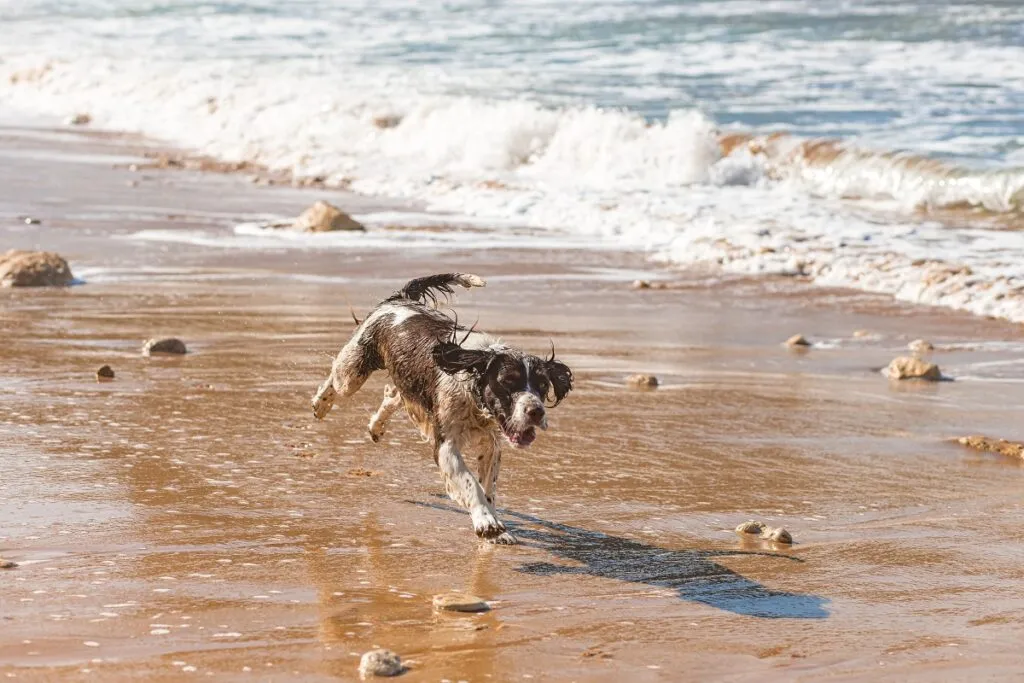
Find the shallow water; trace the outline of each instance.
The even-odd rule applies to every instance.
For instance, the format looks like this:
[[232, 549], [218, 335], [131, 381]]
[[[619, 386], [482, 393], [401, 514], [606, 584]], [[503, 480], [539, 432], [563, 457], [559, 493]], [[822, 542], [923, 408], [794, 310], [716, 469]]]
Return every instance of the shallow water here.
[[[98, 128], [140, 132], [216, 157], [254, 161], [377, 196], [415, 199], [437, 210], [488, 221], [497, 232], [511, 224], [571, 233], [619, 249], [646, 249], [679, 266], [708, 265], [743, 275], [800, 274], [824, 286], [852, 287], [905, 299], [1024, 322], [1022, 199], [1023, 11], [1017, 2], [963, 0], [837, 3], [733, 0], [555, 2], [531, 0], [416, 4], [401, 0], [367, 3], [289, 2], [43, 2], [0, 2], [0, 26], [8, 27], [0, 52], [0, 116], [18, 112], [34, 121], [88, 112]], [[765, 154], [747, 145], [723, 149], [718, 135], [725, 130], [761, 138], [785, 131], [796, 148], [823, 137], [834, 154], [794, 152], [790, 144]]]
[[[678, 680], [681, 671], [699, 677], [820, 679], [971, 680], [1020, 672], [1022, 551], [1021, 462], [964, 451], [946, 439], [974, 431], [1022, 439], [1017, 413], [1024, 390], [1019, 327], [914, 307], [855, 292], [805, 289], [790, 281], [693, 281], [677, 291], [633, 291], [627, 282], [648, 269], [640, 256], [603, 251], [439, 248], [433, 253], [377, 248], [347, 251], [251, 250], [243, 260], [235, 250], [119, 239], [149, 224], [179, 230], [155, 209], [170, 205], [191, 212], [292, 212], [321, 193], [216, 182], [188, 174], [163, 174], [128, 189], [129, 171], [98, 165], [47, 165], [36, 156], [21, 157], [19, 206], [45, 218], [42, 226], [0, 225], [2, 240], [17, 247], [44, 244], [68, 254], [75, 269], [118, 267], [120, 275], [61, 291], [1, 291], [0, 443], [0, 554], [22, 566], [0, 573], [0, 671], [22, 678], [171, 680], [208, 673], [227, 680], [354, 680], [359, 654], [375, 646], [394, 648], [411, 664], [409, 680]], [[382, 445], [371, 444], [363, 431], [386, 381], [378, 376], [320, 424], [311, 419], [307, 400], [351, 330], [349, 304], [361, 314], [412, 274], [450, 269], [494, 275], [488, 288], [460, 296], [459, 315], [525, 348], [546, 351], [550, 338], [578, 376], [577, 390], [551, 414], [552, 426], [530, 450], [507, 453], [498, 506], [524, 544], [498, 548], [477, 543], [466, 516], [446, 502], [427, 446], [399, 416]], [[917, 336], [937, 343], [936, 360], [960, 381], [935, 385], [892, 385], [875, 372]], [[434, 616], [430, 597], [455, 588], [489, 599], [493, 611], [479, 616]], [[787, 527], [797, 540], [792, 548], [742, 542], [730, 529], [750, 517]], [[142, 358], [141, 341], [158, 333], [181, 336], [193, 352], [182, 358]], [[621, 385], [624, 374], [654, 371], [665, 387], [639, 394]], [[123, 205], [126, 216], [109, 225], [68, 216], [93, 215], [96, 203]], [[824, 344], [795, 354], [778, 344], [796, 330]], [[94, 369], [109, 362], [118, 374], [113, 383], [95, 383]]]

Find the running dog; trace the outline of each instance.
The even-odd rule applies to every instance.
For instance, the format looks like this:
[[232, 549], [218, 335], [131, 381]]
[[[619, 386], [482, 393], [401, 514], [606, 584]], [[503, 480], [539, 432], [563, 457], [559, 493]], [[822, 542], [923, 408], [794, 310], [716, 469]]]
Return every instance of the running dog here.
[[[441, 471], [448, 497], [469, 510], [476, 535], [494, 543], [511, 544], [517, 542], [500, 521], [494, 508], [503, 442], [525, 449], [536, 439], [537, 428], [547, 429], [546, 409], [556, 407], [574, 387], [572, 370], [552, 355], [546, 358], [531, 355], [480, 332], [459, 326], [456, 320], [437, 309], [438, 298], [451, 295], [456, 285], [468, 288], [485, 286], [484, 279], [472, 274], [450, 273], [414, 279], [381, 303], [358, 325], [353, 336], [335, 358], [330, 374], [311, 400], [315, 418], [323, 419], [336, 401], [352, 396], [373, 372], [386, 369], [393, 384], [385, 386], [385, 398], [367, 426], [373, 442], [379, 441], [391, 416], [403, 405], [427, 442], [432, 443], [435, 462]], [[463, 459], [464, 451], [478, 457], [478, 472], [474, 476]]]

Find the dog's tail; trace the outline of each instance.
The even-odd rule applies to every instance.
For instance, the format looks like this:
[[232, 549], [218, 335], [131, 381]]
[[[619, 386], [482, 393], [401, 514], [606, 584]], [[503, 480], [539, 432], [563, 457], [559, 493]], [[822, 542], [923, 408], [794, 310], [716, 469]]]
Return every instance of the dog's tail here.
[[405, 284], [403, 288], [397, 291], [386, 301], [407, 300], [422, 303], [430, 302], [436, 304], [439, 296], [447, 297], [454, 293], [453, 286], [458, 285], [468, 289], [474, 287], [483, 287], [487, 284], [482, 278], [474, 274], [452, 273], [447, 273], [428, 276], [414, 279]]

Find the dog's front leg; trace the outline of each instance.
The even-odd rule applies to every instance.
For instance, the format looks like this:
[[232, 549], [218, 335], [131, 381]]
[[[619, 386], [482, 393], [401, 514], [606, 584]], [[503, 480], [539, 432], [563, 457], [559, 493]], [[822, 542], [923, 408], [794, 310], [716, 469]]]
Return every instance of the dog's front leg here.
[[[495, 509], [497, 492], [497, 485], [501, 461], [501, 445], [495, 438], [487, 447], [487, 451], [480, 457], [478, 472], [480, 482], [484, 490], [489, 509], [496, 515]], [[492, 543], [510, 545], [518, 543], [517, 539], [507, 531], [490, 540]]]
[[486, 539], [496, 539], [506, 532], [505, 527], [497, 518], [493, 508], [489, 505], [484, 491], [480, 483], [466, 465], [455, 440], [449, 438], [442, 441], [437, 450], [437, 461], [445, 480], [446, 491], [451, 498], [470, 512], [474, 529], [477, 535]]

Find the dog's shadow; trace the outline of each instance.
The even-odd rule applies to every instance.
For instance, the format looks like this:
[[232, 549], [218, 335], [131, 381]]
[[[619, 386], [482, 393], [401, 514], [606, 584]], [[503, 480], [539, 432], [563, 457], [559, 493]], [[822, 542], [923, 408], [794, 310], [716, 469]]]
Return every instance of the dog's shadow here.
[[[821, 619], [828, 618], [827, 599], [816, 595], [773, 590], [741, 575], [714, 561], [717, 556], [752, 555], [780, 561], [803, 562], [800, 558], [768, 552], [733, 550], [673, 550], [645, 544], [641, 542], [553, 522], [535, 516], [502, 509], [509, 530], [526, 544], [547, 550], [556, 557], [577, 562], [578, 566], [564, 566], [543, 562], [521, 565], [517, 571], [538, 576], [561, 574], [584, 575], [670, 589], [683, 599], [741, 615], [764, 618]], [[416, 503], [438, 509], [457, 511], [450, 506], [428, 503]], [[509, 517], [523, 523], [508, 523]]]

